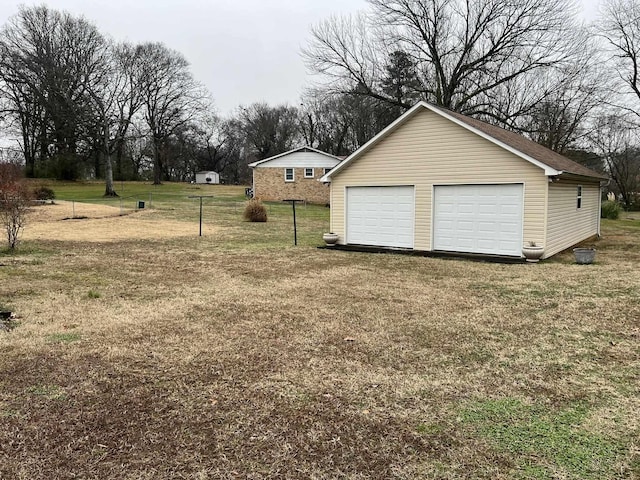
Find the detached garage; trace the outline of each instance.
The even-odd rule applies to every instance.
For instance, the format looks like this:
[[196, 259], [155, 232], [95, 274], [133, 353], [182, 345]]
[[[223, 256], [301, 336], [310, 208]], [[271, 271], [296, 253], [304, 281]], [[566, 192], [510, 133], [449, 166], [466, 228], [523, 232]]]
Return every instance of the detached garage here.
[[331, 182], [331, 230], [339, 235], [338, 244], [372, 246], [390, 248], [521, 257], [523, 245], [533, 242], [544, 247], [546, 258], [599, 233], [600, 199], [600, 184], [606, 177], [549, 150], [517, 134], [421, 101], [414, 107], [323, 177], [322, 181]]

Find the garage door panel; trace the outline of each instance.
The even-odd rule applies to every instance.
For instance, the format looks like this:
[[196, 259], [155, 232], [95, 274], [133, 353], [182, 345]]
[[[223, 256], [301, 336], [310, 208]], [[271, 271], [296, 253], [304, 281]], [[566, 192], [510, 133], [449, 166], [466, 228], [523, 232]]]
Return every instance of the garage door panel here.
[[474, 242], [473, 238], [461, 237], [459, 237], [456, 242], [456, 238], [452, 243], [452, 246], [459, 247], [463, 247], [464, 249], [468, 249], [473, 248], [475, 242]]
[[484, 222], [480, 221], [479, 223], [478, 221], [478, 232], [481, 233], [492, 234], [498, 230], [496, 223], [497, 222]]
[[499, 231], [502, 233], [506, 233], [514, 235], [514, 237], [518, 236], [521, 230], [521, 225], [517, 223], [501, 223]]
[[480, 204], [482, 205], [478, 205], [478, 214], [481, 215], [495, 215], [496, 211], [496, 205], [494, 204]]
[[470, 232], [470, 233], [474, 231], [474, 222], [469, 220], [462, 220], [457, 222], [457, 230], [464, 233], [465, 232]]
[[506, 185], [455, 185], [434, 187], [434, 236], [433, 249], [440, 250], [520, 256], [522, 241], [522, 230], [523, 186], [519, 184], [508, 184]]
[[521, 213], [520, 209], [517, 205], [513, 204], [509, 205], [500, 205], [500, 206], [498, 210], [499, 214], [503, 216], [512, 216], [515, 218], [519, 217]]
[[518, 243], [511, 241], [500, 241], [499, 244], [502, 249], [508, 250], [512, 249], [516, 249], [519, 251], [521, 250], [521, 246], [519, 242]]
[[477, 245], [478, 247], [488, 249], [494, 248], [494, 242], [490, 240], [484, 240], [480, 239], [479, 241], [478, 239]]
[[347, 243], [377, 246], [413, 248], [414, 214], [414, 186], [409, 186], [391, 187], [347, 187]]

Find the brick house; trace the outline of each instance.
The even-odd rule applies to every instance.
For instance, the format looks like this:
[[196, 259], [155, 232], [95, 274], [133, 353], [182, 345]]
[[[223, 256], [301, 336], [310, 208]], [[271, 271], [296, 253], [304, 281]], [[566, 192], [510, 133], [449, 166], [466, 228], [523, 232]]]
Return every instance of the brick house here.
[[310, 203], [329, 204], [329, 186], [319, 181], [320, 178], [341, 162], [340, 158], [307, 146], [304, 146], [266, 159], [249, 164], [253, 173], [253, 197], [266, 201], [279, 201], [292, 198], [304, 200]]

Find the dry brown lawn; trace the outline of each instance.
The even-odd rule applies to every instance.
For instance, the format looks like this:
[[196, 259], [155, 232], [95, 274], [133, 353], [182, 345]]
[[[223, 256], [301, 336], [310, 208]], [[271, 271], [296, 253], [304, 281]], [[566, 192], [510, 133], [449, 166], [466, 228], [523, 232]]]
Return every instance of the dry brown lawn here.
[[181, 235], [185, 224], [149, 210], [122, 217], [97, 212], [88, 220], [64, 220], [48, 211], [30, 225], [21, 253], [0, 256], [0, 300], [19, 315], [17, 328], [0, 336], [0, 478], [5, 479], [303, 479], [458, 479], [525, 479], [638, 478], [640, 474], [640, 273], [640, 222], [605, 222], [605, 238], [598, 243], [597, 265], [577, 266], [567, 254], [537, 265], [508, 265], [394, 255], [350, 253], [289, 245], [243, 246], [234, 233], [234, 248], [227, 247], [228, 228], [212, 225], [203, 238]]

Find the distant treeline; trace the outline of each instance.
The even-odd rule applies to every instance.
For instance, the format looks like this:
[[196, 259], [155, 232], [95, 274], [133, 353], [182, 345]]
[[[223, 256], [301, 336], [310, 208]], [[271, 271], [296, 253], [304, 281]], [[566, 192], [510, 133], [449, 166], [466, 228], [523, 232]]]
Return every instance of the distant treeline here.
[[445, 0], [368, 0], [368, 10], [359, 15], [332, 18], [318, 23], [311, 31], [311, 39], [302, 54], [309, 70], [323, 79], [320, 85], [306, 91], [297, 106], [257, 103], [240, 107], [224, 118], [216, 114], [211, 95], [193, 76], [184, 55], [160, 43], [133, 44], [109, 40], [89, 20], [43, 6], [22, 7], [0, 30], [0, 120], [4, 135], [18, 136], [27, 176], [67, 179], [105, 178], [107, 195], [114, 195], [113, 180], [189, 180], [200, 170], [217, 171], [226, 183], [248, 183], [250, 174], [247, 164], [304, 144], [341, 156], [351, 153], [421, 99], [515, 131], [612, 177], [612, 189], [630, 208], [640, 184], [638, 121], [640, 114], [640, 7], [635, 0], [610, 0], [604, 3], [601, 16], [592, 26], [578, 22], [574, 3], [567, 0], [523, 0], [516, 2]]

